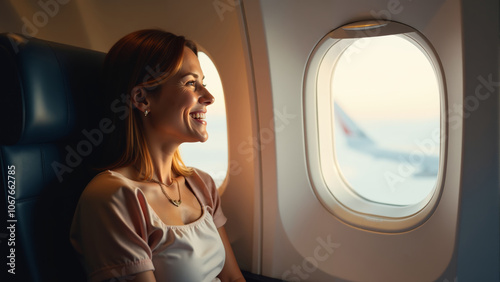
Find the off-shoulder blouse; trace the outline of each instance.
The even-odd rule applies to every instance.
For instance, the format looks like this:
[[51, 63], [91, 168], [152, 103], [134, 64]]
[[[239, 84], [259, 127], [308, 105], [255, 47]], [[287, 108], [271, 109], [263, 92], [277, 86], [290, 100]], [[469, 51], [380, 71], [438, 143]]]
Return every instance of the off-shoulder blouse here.
[[107, 170], [97, 175], [87, 186], [81, 196], [76, 210], [71, 228], [70, 240], [75, 249], [80, 255], [90, 281], [100, 281], [120, 277], [127, 278], [144, 271], [153, 270], [157, 281], [220, 281], [216, 277], [223, 268], [225, 259], [225, 250], [217, 229], [225, 224], [226, 219], [220, 206], [220, 199], [215, 185], [211, 177], [204, 172], [196, 169], [192, 176], [186, 177], [186, 182], [202, 205], [202, 216], [195, 221], [186, 225], [165, 225], [148, 203], [142, 191], [130, 180], [119, 173]]

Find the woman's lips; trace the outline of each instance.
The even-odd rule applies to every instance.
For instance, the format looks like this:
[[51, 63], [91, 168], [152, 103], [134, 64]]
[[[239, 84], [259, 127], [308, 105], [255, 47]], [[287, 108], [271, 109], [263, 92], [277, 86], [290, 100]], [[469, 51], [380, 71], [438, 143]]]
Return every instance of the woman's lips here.
[[194, 112], [189, 114], [191, 118], [192, 118], [196, 121], [202, 124], [205, 124], [206, 126], [207, 122], [205, 121], [206, 115], [206, 113], [204, 112]]

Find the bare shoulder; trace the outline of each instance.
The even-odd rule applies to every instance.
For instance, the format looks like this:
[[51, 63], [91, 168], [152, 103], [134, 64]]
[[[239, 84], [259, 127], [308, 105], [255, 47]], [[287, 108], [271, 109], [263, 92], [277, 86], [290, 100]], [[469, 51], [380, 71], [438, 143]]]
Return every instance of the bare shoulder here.
[[86, 198], [94, 200], [99, 199], [108, 199], [117, 193], [132, 192], [135, 190], [132, 181], [131, 181], [119, 173], [114, 171], [106, 170], [96, 175], [87, 185], [81, 196], [82, 199], [86, 199]]

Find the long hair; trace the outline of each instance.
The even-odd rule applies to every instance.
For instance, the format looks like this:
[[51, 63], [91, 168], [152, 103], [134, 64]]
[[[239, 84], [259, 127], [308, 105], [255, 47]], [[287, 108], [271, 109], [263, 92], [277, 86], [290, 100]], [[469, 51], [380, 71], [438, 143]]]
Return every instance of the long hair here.
[[[130, 97], [132, 89], [137, 86], [143, 86], [146, 91], [154, 95], [160, 87], [161, 83], [175, 75], [180, 70], [182, 63], [184, 46], [189, 48], [197, 55], [197, 46], [191, 41], [187, 40], [182, 36], [178, 36], [171, 33], [159, 30], [148, 29], [134, 32], [127, 35], [114, 44], [106, 56], [103, 70], [105, 87], [104, 88], [107, 100], [114, 114], [114, 123], [116, 127], [111, 137], [110, 143], [115, 153], [111, 158], [112, 163], [104, 168], [112, 169], [135, 164], [139, 164], [138, 171], [145, 180], [152, 180], [154, 172], [151, 156], [147, 146], [144, 129], [140, 119], [141, 112], [132, 105]], [[191, 168], [186, 167], [180, 156], [179, 148], [174, 153], [172, 164], [172, 171], [178, 175], [189, 176], [192, 172]], [[118, 113], [117, 101], [123, 104], [121, 114]]]

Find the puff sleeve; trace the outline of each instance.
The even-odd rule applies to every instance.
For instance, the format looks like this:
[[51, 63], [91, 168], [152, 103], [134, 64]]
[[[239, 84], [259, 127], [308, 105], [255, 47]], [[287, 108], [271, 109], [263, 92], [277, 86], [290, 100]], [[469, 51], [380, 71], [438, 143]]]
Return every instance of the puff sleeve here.
[[73, 246], [80, 256], [88, 275], [89, 281], [100, 281], [116, 277], [125, 277], [148, 270], [154, 270], [152, 259], [152, 252], [148, 242], [149, 232], [146, 221], [146, 215], [147, 211], [145, 198], [138, 188], [127, 187], [123, 182], [109, 174], [103, 173], [94, 178], [87, 186], [81, 196], [76, 210], [71, 228], [70, 239]]

